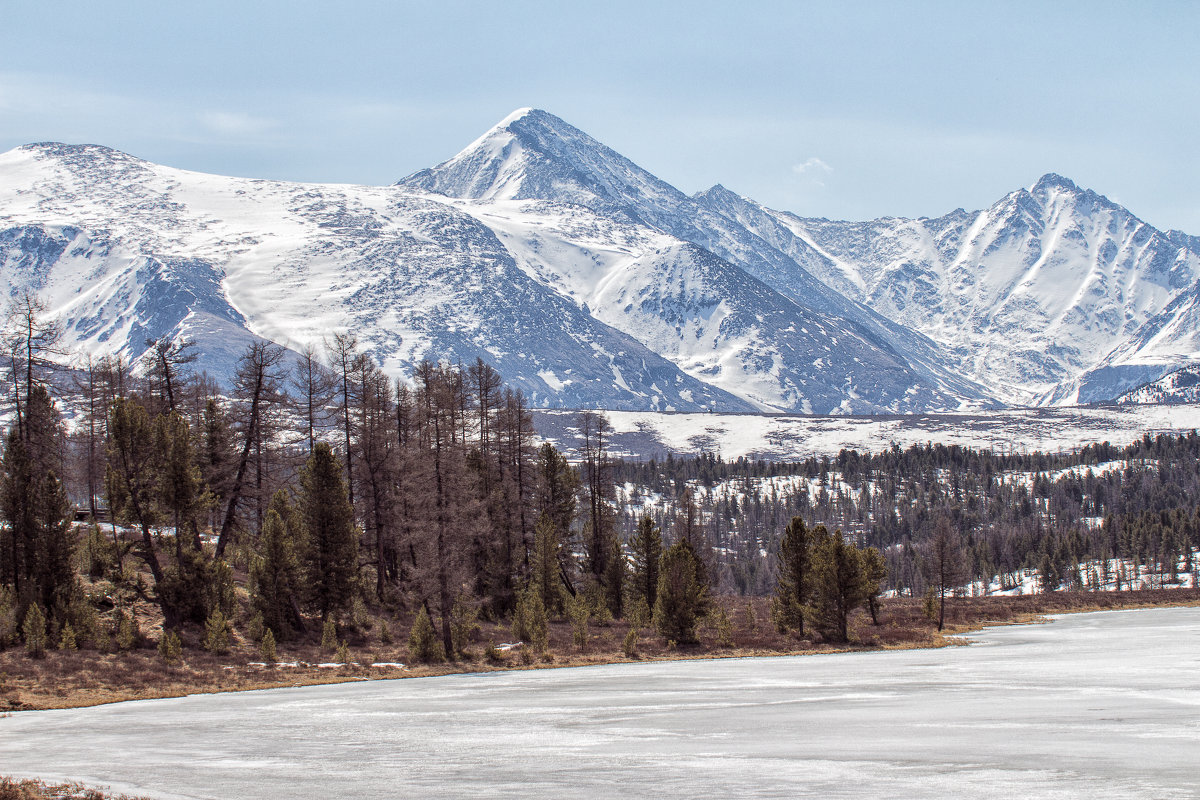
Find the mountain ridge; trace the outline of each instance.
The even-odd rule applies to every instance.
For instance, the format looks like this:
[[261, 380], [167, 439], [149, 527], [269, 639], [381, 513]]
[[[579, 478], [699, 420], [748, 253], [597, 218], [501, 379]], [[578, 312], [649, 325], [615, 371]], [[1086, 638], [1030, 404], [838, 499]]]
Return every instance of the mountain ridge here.
[[[515, 111], [450, 159], [386, 187], [296, 183], [215, 176], [164, 167], [100, 145], [29, 144], [0, 155], [0, 265], [11, 286], [49, 289], [76, 342], [94, 351], [141, 355], [132, 336], [190, 334], [224, 350], [211, 369], [227, 372], [238, 342], [260, 337], [292, 346], [321, 342], [317, 329], [359, 331], [366, 350], [398, 377], [423, 357], [491, 361], [538, 405], [821, 413], [900, 413], [1103, 399], [1197, 357], [1189, 289], [1200, 299], [1198, 239], [1181, 232], [1159, 232], [1107, 198], [1052, 172], [977, 213], [958, 209], [940, 217], [842, 222], [772, 210], [717, 184], [690, 197], [551, 113], [530, 108]], [[118, 326], [120, 303], [132, 303], [134, 323]]]

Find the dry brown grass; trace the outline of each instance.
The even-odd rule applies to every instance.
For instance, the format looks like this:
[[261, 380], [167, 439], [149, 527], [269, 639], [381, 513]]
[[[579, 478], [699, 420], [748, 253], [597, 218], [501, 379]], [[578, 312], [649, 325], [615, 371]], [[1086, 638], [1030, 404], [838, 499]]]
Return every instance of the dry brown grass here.
[[[558, 622], [550, 624], [550, 650], [544, 657], [515, 650], [490, 659], [485, 656], [487, 644], [511, 640], [507, 626], [484, 622], [478, 635], [459, 661], [439, 664], [411, 664], [405, 643], [407, 628], [394, 618], [388, 622], [397, 641], [388, 645], [377, 640], [378, 626], [347, 634], [352, 664], [327, 669], [315, 665], [333, 660], [333, 655], [319, 650], [319, 631], [310, 632], [306, 639], [279, 644], [279, 662], [304, 662], [298, 667], [251, 665], [261, 659], [254, 644], [239, 638], [228, 654], [218, 657], [196, 648], [194, 636], [179, 665], [167, 666], [151, 645], [123, 653], [98, 653], [94, 651], [50, 651], [44, 659], [32, 660], [17, 648], [0, 653], [0, 711], [75, 707], [127, 700], [376, 679], [401, 678], [457, 673], [628, 662], [621, 647], [629, 628], [627, 624], [591, 625], [586, 649], [574, 646], [570, 625]], [[643, 630], [639, 638], [637, 660], [738, 657], [944, 646], [962, 642], [953, 636], [989, 625], [1027, 622], [1048, 614], [1123, 608], [1200, 604], [1200, 590], [1174, 589], [1105, 593], [1059, 593], [1009, 597], [967, 598], [947, 600], [947, 627], [941, 634], [922, 613], [920, 599], [892, 598], [883, 602], [878, 627], [862, 611], [853, 616], [850, 643], [834, 644], [777, 632], [769, 621], [769, 599], [722, 598], [734, 627], [731, 646], [720, 646], [715, 626], [701, 626], [699, 645], [671, 647], [659, 635]], [[406, 670], [372, 667], [377, 662], [408, 662]], [[746, 607], [753, 609], [755, 621], [752, 625]]]
[[126, 795], [111, 795], [73, 783], [63, 784], [49, 784], [35, 780], [16, 780], [0, 777], [0, 800], [136, 800]]

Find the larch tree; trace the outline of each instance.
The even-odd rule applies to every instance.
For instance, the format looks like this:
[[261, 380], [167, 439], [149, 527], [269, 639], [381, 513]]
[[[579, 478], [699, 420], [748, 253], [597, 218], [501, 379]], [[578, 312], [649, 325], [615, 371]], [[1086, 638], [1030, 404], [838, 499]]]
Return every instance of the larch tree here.
[[246, 490], [248, 477], [256, 445], [261, 443], [262, 431], [269, 411], [282, 401], [281, 386], [283, 378], [281, 366], [286, 351], [278, 345], [257, 341], [251, 343], [239, 361], [235, 376], [234, 391], [242, 406], [240, 430], [241, 450], [226, 502], [226, 509], [216, 545], [216, 558], [222, 558], [237, 519], [239, 504]]
[[961, 585], [966, 575], [966, 555], [961, 536], [955, 528], [950, 517], [941, 513], [935, 520], [932, 535], [926, 542], [923, 548], [923, 568], [926, 579], [935, 592], [938, 599], [938, 631], [943, 630], [945, 622], [945, 596]]

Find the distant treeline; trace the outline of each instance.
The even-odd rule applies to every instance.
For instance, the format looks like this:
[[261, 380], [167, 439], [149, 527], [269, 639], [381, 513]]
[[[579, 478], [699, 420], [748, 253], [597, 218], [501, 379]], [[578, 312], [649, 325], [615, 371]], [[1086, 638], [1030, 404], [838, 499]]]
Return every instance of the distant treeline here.
[[844, 449], [835, 456], [785, 463], [745, 460], [724, 461], [716, 455], [620, 463], [613, 468], [616, 479], [662, 496], [669, 516], [680, 503], [698, 502], [712, 537], [732, 555], [724, 570], [733, 591], [768, 593], [775, 580], [773, 559], [765, 555], [774, 552], [779, 531], [795, 515], [849, 532], [861, 544], [880, 548], [888, 558], [890, 588], [921, 595], [928, 585], [920, 551], [942, 518], [962, 537], [970, 579], [1013, 585], [1022, 570], [1040, 570], [1045, 588], [1079, 585], [1088, 572], [1074, 569], [1089, 560], [1100, 563], [1094, 582], [1129, 586], [1142, 568], [1169, 586], [1179, 570], [1194, 571], [1192, 551], [1200, 545], [1200, 440], [1195, 431], [1186, 434], [1146, 436], [1124, 447], [1100, 442], [1070, 452], [1017, 454], [937, 444], [894, 446], [873, 454]]

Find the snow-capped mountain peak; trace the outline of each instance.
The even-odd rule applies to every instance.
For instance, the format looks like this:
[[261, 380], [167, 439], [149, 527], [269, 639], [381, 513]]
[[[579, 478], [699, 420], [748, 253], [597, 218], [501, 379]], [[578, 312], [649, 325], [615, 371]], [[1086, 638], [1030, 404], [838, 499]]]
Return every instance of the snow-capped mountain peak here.
[[78, 349], [137, 358], [149, 338], [165, 335], [197, 338], [209, 372], [226, 379], [244, 342], [260, 337], [287, 344], [317, 344], [332, 330], [354, 330], [365, 350], [398, 377], [424, 358], [490, 362], [538, 406], [799, 411], [817, 413], [901, 413], [1018, 403], [1103, 399], [1199, 356], [1200, 240], [1181, 233], [1162, 234], [1107, 199], [1052, 172], [981, 211], [910, 220], [892, 217], [859, 224], [801, 217], [769, 209], [718, 184], [691, 197], [546, 110], [521, 108], [506, 117], [452, 158], [389, 187], [303, 184], [213, 176], [160, 166], [103, 146], [38, 143], [0, 154], [0, 274], [14, 293], [27, 286], [43, 294]]

